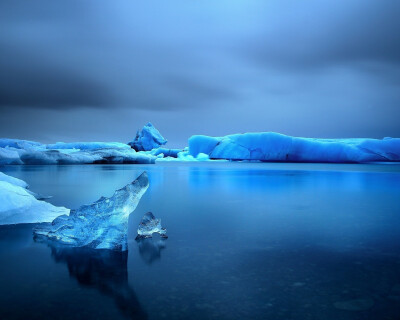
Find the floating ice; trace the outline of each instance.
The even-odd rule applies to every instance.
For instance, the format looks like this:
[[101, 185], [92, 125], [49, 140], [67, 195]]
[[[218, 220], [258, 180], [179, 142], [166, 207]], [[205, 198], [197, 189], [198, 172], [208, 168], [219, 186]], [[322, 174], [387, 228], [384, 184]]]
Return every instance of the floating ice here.
[[16, 139], [1, 138], [0, 141], [0, 148], [6, 148], [6, 147], [18, 149], [22, 149], [37, 148], [43, 146], [41, 143], [32, 141]]
[[19, 152], [14, 149], [4, 148], [0, 148], [0, 165], [4, 165], [13, 164], [13, 165], [18, 164], [23, 164], [23, 163], [20, 158]]
[[281, 134], [270, 132], [265, 132], [261, 133], [250, 133], [229, 135], [224, 137], [192, 136], [189, 140], [189, 154], [196, 157], [201, 153], [208, 155], [212, 159], [243, 160], [278, 161], [291, 162], [335, 162], [339, 163], [348, 162], [400, 161], [400, 139], [390, 138], [386, 138], [382, 140], [374, 139], [325, 139], [303, 138], [292, 137]]
[[26, 189], [28, 186], [25, 182], [19, 179], [8, 176], [0, 172], [0, 225], [10, 224], [27, 223], [49, 222], [58, 216], [68, 214], [70, 210], [63, 207], [56, 207], [49, 203], [37, 199], [38, 196]]
[[0, 165], [3, 164], [93, 164], [102, 163], [106, 164], [123, 163], [154, 163], [156, 158], [155, 155], [135, 151], [129, 145], [116, 142], [87, 142], [65, 143], [59, 142], [55, 144], [50, 144], [46, 145], [35, 142], [22, 140], [10, 139], [0, 139]]
[[147, 212], [143, 217], [139, 225], [138, 230], [138, 234], [135, 240], [150, 238], [152, 237], [153, 233], [158, 233], [163, 238], [167, 238], [166, 231], [166, 229], [161, 227], [161, 219], [156, 219], [152, 213], [151, 212]]
[[144, 126], [142, 130], [138, 130], [135, 138], [132, 142], [128, 142], [130, 146], [137, 151], [149, 151], [153, 149], [158, 148], [163, 145], [164, 145], [168, 142], [153, 125], [149, 122], [148, 124]]
[[[167, 161], [187, 162], [200, 161], [210, 161], [209, 155], [207, 154], [202, 153], [198, 153], [195, 157], [189, 153], [189, 152], [186, 147], [183, 151], [178, 152], [176, 157], [167, 156], [163, 154], [163, 157], [158, 156], [156, 160], [156, 162]], [[226, 161], [224, 160], [218, 160], [221, 161]]]
[[128, 220], [130, 213], [135, 210], [142, 196], [148, 188], [149, 184], [147, 173], [143, 172], [137, 179], [123, 188], [116, 191], [112, 197], [108, 198], [102, 197], [92, 204], [82, 206], [76, 210], [72, 210], [69, 216], [61, 216], [55, 219], [50, 225], [40, 226], [34, 231], [36, 236], [44, 236], [63, 244], [78, 247], [88, 247], [96, 249], [109, 249], [122, 251], [127, 250], [127, 242]]
[[70, 143], [58, 142], [54, 144], [47, 144], [46, 147], [48, 149], [66, 149], [87, 150], [108, 149], [128, 149], [131, 147], [130, 146], [124, 143], [114, 142], [74, 142]]
[[29, 187], [27, 183], [26, 182], [22, 180], [5, 174], [1, 172], [0, 173], [0, 181], [4, 181], [23, 188], [26, 189]]
[[29, 186], [26, 182], [20, 179], [10, 176], [7, 175], [1, 172], [0, 173], [0, 181], [3, 181], [11, 183], [13, 185], [21, 187], [25, 189], [29, 194], [33, 195], [36, 199], [41, 200], [51, 198], [51, 196], [44, 196], [33, 192], [29, 190], [28, 191]]
[[161, 154], [163, 154], [164, 157], [168, 157], [177, 158], [179, 153], [183, 151], [182, 149], [171, 149], [165, 148], [159, 147], [161, 148], [154, 149], [150, 151], [150, 154], [157, 156]]

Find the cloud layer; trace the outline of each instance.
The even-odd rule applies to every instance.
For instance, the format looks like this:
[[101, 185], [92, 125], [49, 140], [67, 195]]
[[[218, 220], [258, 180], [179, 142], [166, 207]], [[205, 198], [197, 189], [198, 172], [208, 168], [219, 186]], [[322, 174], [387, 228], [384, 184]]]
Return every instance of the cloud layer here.
[[[400, 4], [397, 0], [303, 1], [286, 0], [262, 1], [149, 1], [145, 2], [122, 0], [112, 2], [89, 0], [52, 1], [48, 0], [29, 1], [8, 0], [0, 2], [0, 112], [0, 135], [25, 138], [73, 140], [78, 139], [128, 140], [141, 125], [149, 120], [154, 122], [173, 144], [182, 145], [190, 134], [201, 133], [216, 135], [247, 131], [272, 130], [294, 135], [328, 137], [359, 136], [379, 137], [387, 135], [400, 136], [400, 128], [394, 119], [399, 118], [400, 86]], [[29, 117], [29, 123], [20, 119], [21, 113]]]

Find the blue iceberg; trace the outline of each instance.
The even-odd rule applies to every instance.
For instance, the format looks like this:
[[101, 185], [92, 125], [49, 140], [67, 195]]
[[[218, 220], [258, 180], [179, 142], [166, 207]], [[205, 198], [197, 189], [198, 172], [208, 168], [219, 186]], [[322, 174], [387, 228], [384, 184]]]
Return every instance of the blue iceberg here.
[[150, 212], [147, 212], [143, 217], [140, 223], [137, 231], [138, 233], [136, 240], [151, 238], [152, 237], [154, 233], [158, 233], [163, 238], [167, 238], [166, 229], [161, 226], [161, 221], [160, 219], [156, 219], [154, 215]]
[[40, 226], [34, 230], [35, 237], [46, 237], [61, 244], [77, 247], [87, 247], [95, 249], [107, 249], [123, 251], [127, 250], [127, 242], [128, 220], [130, 213], [135, 210], [141, 198], [147, 189], [149, 184], [147, 173], [143, 172], [136, 180], [115, 192], [113, 196], [109, 198], [102, 197], [97, 201], [89, 205], [84, 205], [77, 209], [71, 211], [69, 216], [65, 215], [59, 216], [49, 225]]
[[143, 127], [140, 131], [138, 129], [135, 139], [131, 142], [128, 143], [134, 150], [139, 151], [149, 151], [153, 149], [158, 148], [163, 145], [164, 145], [168, 142], [153, 125], [149, 122], [148, 124]]
[[0, 148], [6, 148], [23, 149], [36, 148], [44, 146], [41, 143], [27, 140], [14, 139], [2, 138], [0, 140]]
[[213, 137], [201, 135], [192, 136], [189, 140], [189, 154], [196, 158], [199, 154], [208, 155], [210, 159], [243, 160], [273, 161], [280, 162], [322, 162], [345, 163], [356, 163], [385, 161], [400, 161], [400, 139], [396, 138], [374, 139], [322, 139], [293, 137], [271, 132], [264, 132], [260, 133], [253, 133], [235, 134], [222, 137]]

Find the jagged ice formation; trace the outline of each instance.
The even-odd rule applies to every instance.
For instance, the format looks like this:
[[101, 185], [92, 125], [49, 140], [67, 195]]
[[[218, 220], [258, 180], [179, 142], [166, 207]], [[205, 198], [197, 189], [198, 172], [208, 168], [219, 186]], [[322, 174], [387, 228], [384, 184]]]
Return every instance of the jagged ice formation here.
[[167, 238], [166, 229], [161, 226], [161, 219], [156, 219], [154, 215], [150, 212], [147, 212], [143, 217], [140, 223], [137, 231], [138, 233], [136, 240], [151, 238], [154, 233], [158, 233], [163, 238]]
[[149, 151], [153, 149], [158, 148], [163, 145], [164, 145], [168, 142], [150, 122], [141, 129], [143, 130], [138, 130], [135, 139], [131, 142], [128, 143], [134, 150], [139, 151]]
[[128, 220], [130, 213], [135, 210], [142, 196], [148, 188], [149, 184], [147, 173], [143, 172], [135, 181], [116, 191], [111, 198], [102, 197], [92, 204], [82, 206], [76, 210], [72, 210], [69, 216], [64, 215], [57, 218], [49, 225], [40, 226], [34, 230], [35, 236], [43, 236], [62, 244], [77, 247], [88, 247], [96, 249], [127, 250], [127, 242]]

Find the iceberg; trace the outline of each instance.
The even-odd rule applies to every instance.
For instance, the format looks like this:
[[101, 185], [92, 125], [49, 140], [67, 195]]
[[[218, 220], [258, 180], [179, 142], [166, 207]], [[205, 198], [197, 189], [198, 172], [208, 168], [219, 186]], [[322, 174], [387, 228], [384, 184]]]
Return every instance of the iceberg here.
[[18, 149], [25, 149], [41, 147], [42, 145], [41, 143], [32, 141], [16, 139], [1, 138], [0, 141], [0, 148], [6, 148], [6, 147]]
[[0, 165], [5, 164], [100, 164], [128, 163], [130, 164], [143, 163], [148, 164], [155, 163], [156, 156], [152, 154], [137, 152], [128, 145], [123, 143], [113, 142], [84, 142], [64, 143], [60, 142], [53, 144], [42, 144], [30, 141], [13, 139], [0, 139]]
[[151, 154], [157, 156], [162, 154], [164, 158], [165, 157], [168, 157], [177, 158], [179, 153], [183, 151], [182, 149], [171, 149], [165, 148], [159, 147], [161, 148], [154, 149], [149, 152]]
[[49, 203], [43, 201], [39, 201], [35, 196], [35, 194], [27, 190], [28, 185], [23, 181], [19, 179], [11, 177], [1, 173], [0, 176], [0, 225], [24, 223], [34, 223], [49, 222], [61, 215], [69, 215], [69, 209], [62, 207], [56, 207]]
[[23, 164], [23, 163], [20, 158], [19, 152], [15, 150], [7, 148], [0, 148], [0, 165], [7, 165], [11, 164], [14, 165], [18, 165]]
[[242, 160], [274, 161], [279, 162], [318, 162], [351, 163], [400, 161], [400, 138], [370, 139], [323, 139], [294, 137], [272, 132], [263, 132], [259, 133], [253, 133], [235, 134], [222, 137], [213, 137], [201, 135], [192, 136], [189, 140], [189, 154], [196, 158], [199, 154], [205, 154], [211, 159]]
[[147, 212], [143, 217], [140, 223], [137, 231], [138, 233], [136, 240], [151, 238], [153, 234], [154, 233], [158, 233], [163, 238], [169, 238], [166, 234], [166, 229], [161, 227], [161, 221], [160, 219], [156, 219], [154, 215], [150, 212]]
[[144, 126], [142, 130], [138, 130], [135, 139], [131, 142], [128, 143], [134, 150], [139, 151], [149, 151], [153, 149], [158, 148], [163, 145], [164, 145], [168, 142], [153, 125], [149, 122], [148, 124]]
[[45, 237], [58, 243], [74, 247], [87, 247], [95, 249], [108, 249], [120, 251], [127, 251], [127, 242], [128, 220], [130, 213], [135, 210], [141, 198], [147, 189], [149, 184], [147, 173], [143, 172], [136, 180], [115, 192], [111, 198], [102, 197], [91, 205], [84, 205], [77, 209], [71, 211], [69, 216], [65, 215], [59, 216], [49, 225], [44, 225], [37, 227], [34, 231], [35, 237]]

